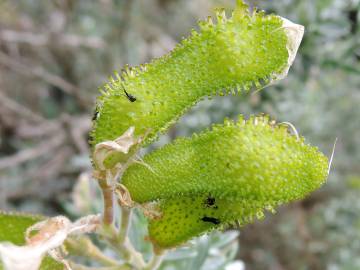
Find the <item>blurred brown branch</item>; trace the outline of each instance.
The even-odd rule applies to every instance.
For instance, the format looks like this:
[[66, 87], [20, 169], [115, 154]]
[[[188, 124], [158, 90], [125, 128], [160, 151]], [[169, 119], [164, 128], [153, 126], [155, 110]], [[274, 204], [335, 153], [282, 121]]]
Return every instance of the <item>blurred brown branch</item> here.
[[[0, 92], [0, 103], [4, 110], [4, 107], [11, 111], [12, 111], [20, 115], [20, 116], [35, 122], [41, 122], [46, 120], [43, 117], [36, 113], [32, 111], [28, 108], [20, 104], [13, 100], [14, 99], [9, 98]], [[1, 58], [1, 51], [0, 53], [0, 60]]]
[[0, 33], [0, 40], [4, 42], [15, 43], [24, 43], [33, 46], [48, 46], [52, 43], [57, 44], [57, 46], [84, 47], [92, 49], [103, 49], [106, 45], [105, 41], [101, 38], [97, 37], [91, 37], [81, 36], [73, 34], [58, 34], [54, 35], [48, 34], [40, 34], [28, 32], [15, 31], [11, 30], [2, 30]]
[[[48, 123], [53, 127], [48, 130], [52, 133], [46, 135], [52, 135], [49, 140], [41, 141], [39, 144], [32, 148], [22, 150], [11, 156], [0, 158], [0, 170], [8, 168], [38, 157], [46, 154], [50, 154], [56, 150], [60, 146], [66, 146], [66, 142], [72, 142], [76, 148], [80, 153], [85, 154], [88, 152], [88, 147], [84, 139], [84, 137], [91, 128], [91, 122], [88, 116], [78, 117], [73, 117], [63, 116], [60, 122], [58, 120]], [[72, 140], [65, 140], [70, 138]], [[66, 128], [63, 128], [65, 124]]]
[[11, 156], [0, 158], [0, 170], [19, 165], [19, 164], [38, 157], [45, 154], [53, 151], [58, 147], [64, 143], [65, 135], [66, 134], [60, 133], [58, 136], [50, 138], [50, 139], [43, 142], [32, 148], [22, 150]]
[[30, 67], [0, 51], [0, 63], [6, 66], [19, 74], [31, 77], [36, 77], [41, 79], [50, 84], [58, 87], [68, 94], [73, 94], [80, 89], [60, 77], [50, 73], [39, 66], [32, 66]]

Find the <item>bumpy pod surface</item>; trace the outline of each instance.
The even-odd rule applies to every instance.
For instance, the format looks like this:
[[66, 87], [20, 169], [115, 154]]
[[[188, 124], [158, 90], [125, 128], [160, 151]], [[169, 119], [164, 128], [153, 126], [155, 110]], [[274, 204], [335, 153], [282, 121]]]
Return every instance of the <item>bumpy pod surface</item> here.
[[200, 32], [193, 30], [191, 36], [183, 41], [169, 54], [142, 66], [126, 69], [121, 75], [117, 74], [102, 88], [102, 94], [98, 99], [93, 131], [91, 135], [92, 139], [92, 145], [109, 140], [113, 140], [122, 134], [131, 126], [135, 127], [136, 135], [143, 135], [150, 130], [144, 143], [149, 143], [155, 139], [157, 134], [164, 131], [188, 109], [201, 99], [208, 96], [250, 89], [254, 84], [257, 88], [263, 84], [280, 78], [288, 70], [290, 62], [289, 46], [293, 45], [282, 18], [274, 15], [266, 15], [261, 12], [249, 13], [248, 7], [239, 0], [237, 7], [230, 18], [226, 17], [224, 12], [217, 12], [217, 22], [213, 23], [211, 19], [200, 23]]
[[149, 166], [138, 164], [131, 165], [123, 177], [123, 183], [129, 191], [133, 200], [140, 203], [158, 201], [162, 214], [161, 218], [151, 220], [149, 229], [150, 237], [154, 243], [161, 247], [169, 247], [174, 246], [210, 229], [237, 221], [243, 224], [250, 222], [253, 217], [261, 216], [265, 208], [270, 210], [283, 203], [302, 198], [319, 187], [324, 183], [328, 174], [328, 159], [314, 147], [307, 145], [302, 138], [291, 135], [286, 125], [277, 125], [264, 116], [260, 116], [244, 121], [241, 116], [238, 122], [227, 121], [222, 125], [214, 125], [211, 129], [189, 138], [181, 138], [168, 145], [145, 156], [144, 160]]

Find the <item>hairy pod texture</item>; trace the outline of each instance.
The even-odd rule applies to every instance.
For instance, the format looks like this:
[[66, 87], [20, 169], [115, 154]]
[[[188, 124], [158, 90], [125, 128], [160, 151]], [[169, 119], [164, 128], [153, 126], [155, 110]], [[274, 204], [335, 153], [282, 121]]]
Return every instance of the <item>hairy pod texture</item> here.
[[[128, 68], [120, 75], [116, 73], [102, 89], [102, 95], [98, 98], [94, 124], [94, 128], [91, 134], [92, 145], [109, 140], [113, 140], [122, 134], [131, 126], [135, 127], [135, 135], [140, 136], [147, 134], [143, 145], [150, 143], [156, 138], [157, 134], [163, 132], [187, 110], [204, 97], [228, 93], [232, 93], [260, 86], [281, 78], [287, 71], [294, 56], [290, 54], [298, 49], [300, 41], [295, 41], [291, 36], [295, 31], [286, 32], [289, 28], [281, 17], [273, 15], [266, 15], [262, 12], [255, 12], [250, 14], [246, 5], [240, 0], [230, 19], [226, 17], [224, 11], [217, 11], [215, 24], [210, 17], [207, 21], [200, 22], [199, 31], [193, 30], [191, 36], [178, 44], [172, 52], [147, 64], [132, 68]], [[299, 31], [295, 30], [301, 40], [303, 27]]]
[[151, 219], [149, 227], [150, 238], [158, 246], [164, 248], [175, 246], [211, 229], [223, 226], [237, 221], [244, 225], [249, 222], [255, 217], [262, 217], [264, 209], [273, 210], [277, 205], [302, 198], [322, 185], [328, 176], [328, 159], [314, 147], [307, 145], [303, 139], [290, 134], [286, 125], [277, 125], [266, 116], [253, 117], [245, 122], [242, 117], [236, 122], [226, 120], [223, 125], [214, 125], [211, 129], [194, 135], [190, 138], [181, 138], [168, 145], [145, 156], [143, 161], [148, 165], [135, 164], [129, 167], [123, 177], [123, 183], [129, 191], [133, 200], [139, 203], [157, 201], [162, 217]]

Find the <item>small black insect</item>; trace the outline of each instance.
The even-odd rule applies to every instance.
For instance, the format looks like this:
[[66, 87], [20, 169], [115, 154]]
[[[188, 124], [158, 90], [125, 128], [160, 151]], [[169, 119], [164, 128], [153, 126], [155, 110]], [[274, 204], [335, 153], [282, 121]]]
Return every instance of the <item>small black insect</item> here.
[[217, 206], [215, 204], [215, 198], [210, 195], [205, 199], [204, 204], [206, 205], [204, 206], [211, 208], [209, 207], [217, 208]]
[[209, 222], [214, 224], [216, 225], [220, 224], [220, 220], [218, 219], [217, 218], [204, 216], [204, 217], [200, 219], [205, 222]]
[[94, 122], [97, 118], [99, 113], [96, 109], [92, 118], [92, 119]]
[[137, 100], [136, 97], [130, 94], [124, 89], [123, 90], [126, 96], [130, 102], [135, 102]]

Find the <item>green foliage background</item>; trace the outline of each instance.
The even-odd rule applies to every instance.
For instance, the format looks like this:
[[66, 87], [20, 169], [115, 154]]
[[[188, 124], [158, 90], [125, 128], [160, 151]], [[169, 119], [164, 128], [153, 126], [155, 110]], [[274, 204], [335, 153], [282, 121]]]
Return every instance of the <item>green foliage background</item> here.
[[[233, 0], [176, 0], [26, 1], [0, 0], [0, 208], [52, 215], [65, 213], [75, 217], [87, 211], [93, 212], [97, 205], [80, 205], [74, 198], [75, 206], [67, 203], [72, 197], [72, 189], [79, 175], [90, 170], [87, 141], [97, 88], [107, 80], [107, 76], [127, 63], [131, 65], [143, 63], [170, 50], [182, 36], [186, 36], [199, 18], [205, 18], [213, 7], [224, 6], [229, 9], [235, 5]], [[275, 215], [268, 216], [263, 221], [243, 228], [239, 236], [240, 248], [236, 256], [245, 262], [247, 269], [358, 269], [360, 265], [360, 202], [358, 198], [360, 183], [360, 111], [358, 107], [360, 100], [360, 0], [263, 0], [248, 2], [306, 26], [305, 36], [294, 65], [286, 79], [254, 95], [219, 97], [202, 101], [173, 128], [146, 150], [162, 145], [179, 136], [187, 136], [210, 125], [222, 122], [225, 116], [232, 118], [240, 113], [247, 114], [265, 112], [280, 121], [290, 121], [308, 141], [329, 155], [336, 137], [338, 138], [332, 172], [327, 185], [307, 199], [283, 208]], [[182, 263], [166, 264], [179, 269], [198, 269], [200, 265], [215, 265], [207, 260], [213, 252], [214, 241], [202, 238], [195, 243], [196, 248], [173, 255], [184, 258], [194, 258], [191, 265]]]

